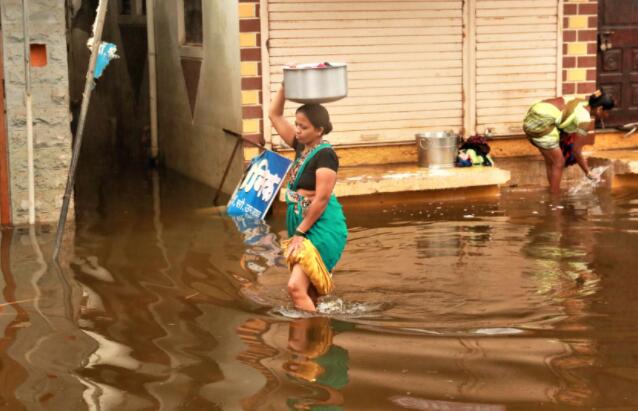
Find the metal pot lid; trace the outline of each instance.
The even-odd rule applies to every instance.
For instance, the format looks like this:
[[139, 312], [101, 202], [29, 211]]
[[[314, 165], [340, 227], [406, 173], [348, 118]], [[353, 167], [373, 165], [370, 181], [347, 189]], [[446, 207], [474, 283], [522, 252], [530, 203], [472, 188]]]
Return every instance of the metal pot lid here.
[[322, 63], [311, 63], [299, 64], [293, 67], [287, 66], [282, 67], [285, 70], [296, 70], [319, 69], [324, 69], [335, 68], [346, 67], [348, 64], [341, 62], [326, 62]]
[[455, 133], [451, 133], [446, 131], [428, 131], [430, 132], [426, 132], [418, 133], [417, 132], [416, 137], [421, 138], [443, 138], [456, 137]]

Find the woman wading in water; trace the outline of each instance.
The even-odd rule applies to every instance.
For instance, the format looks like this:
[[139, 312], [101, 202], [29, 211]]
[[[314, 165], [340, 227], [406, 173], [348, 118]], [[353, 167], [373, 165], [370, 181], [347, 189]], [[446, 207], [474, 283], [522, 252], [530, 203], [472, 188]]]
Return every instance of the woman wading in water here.
[[328, 112], [321, 104], [307, 104], [297, 108], [294, 125], [288, 122], [283, 116], [285, 97], [283, 85], [272, 100], [269, 115], [271, 123], [284, 142], [295, 149], [296, 155], [291, 171], [286, 193], [287, 213], [286, 217], [289, 239], [283, 242], [284, 253], [291, 273], [288, 283], [288, 292], [296, 308], [309, 311], [315, 311], [318, 297], [329, 293], [334, 289], [331, 272], [341, 256], [347, 240], [347, 227], [342, 209], [333, 192], [337, 177], [338, 157], [330, 144], [322, 139], [332, 130]]
[[529, 140], [540, 152], [544, 157], [550, 189], [551, 193], [559, 193], [563, 169], [568, 166], [577, 163], [588, 178], [596, 178], [591, 175], [586, 159], [582, 156], [582, 149], [584, 145], [594, 143], [593, 129], [595, 124], [595, 119], [604, 119], [609, 111], [614, 107], [614, 101], [610, 96], [598, 90], [586, 100], [574, 99], [566, 103], [562, 97], [540, 101], [530, 107], [523, 123], [523, 129]]

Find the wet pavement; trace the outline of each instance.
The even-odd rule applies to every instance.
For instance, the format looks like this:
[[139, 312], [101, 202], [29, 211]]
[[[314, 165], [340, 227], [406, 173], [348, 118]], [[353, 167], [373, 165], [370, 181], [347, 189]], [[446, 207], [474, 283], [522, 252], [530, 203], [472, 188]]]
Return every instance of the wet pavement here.
[[638, 192], [604, 188], [550, 199], [543, 190], [518, 186], [504, 189], [500, 198], [478, 199], [471, 202], [414, 201], [409, 204], [386, 202], [374, 207], [345, 207], [351, 237], [335, 273], [336, 293], [320, 304], [321, 316], [309, 317], [292, 309], [285, 292], [287, 273], [278, 250], [285, 224], [278, 210], [263, 224], [229, 218], [211, 206], [212, 190], [171, 173], [142, 170], [121, 170], [95, 182], [81, 181], [76, 196], [77, 217], [67, 233], [60, 267], [50, 261], [54, 231], [48, 226], [2, 230], [0, 249], [3, 302], [0, 306], [0, 408], [14, 410], [407, 410], [638, 409], [638, 330], [635, 319], [638, 309], [636, 269], [638, 265]]

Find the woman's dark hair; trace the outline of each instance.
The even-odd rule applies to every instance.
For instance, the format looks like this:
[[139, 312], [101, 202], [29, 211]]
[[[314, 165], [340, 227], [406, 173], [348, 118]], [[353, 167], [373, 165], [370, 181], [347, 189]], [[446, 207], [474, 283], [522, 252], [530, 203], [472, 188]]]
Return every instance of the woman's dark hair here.
[[306, 104], [299, 107], [296, 111], [296, 114], [300, 112], [304, 114], [315, 128], [323, 128], [323, 134], [326, 135], [330, 133], [333, 129], [327, 109], [323, 106], [319, 104]]
[[611, 110], [615, 105], [613, 98], [608, 94], [600, 90], [598, 90], [591, 95], [590, 95], [588, 100], [589, 106], [593, 108], [602, 107], [603, 110]]

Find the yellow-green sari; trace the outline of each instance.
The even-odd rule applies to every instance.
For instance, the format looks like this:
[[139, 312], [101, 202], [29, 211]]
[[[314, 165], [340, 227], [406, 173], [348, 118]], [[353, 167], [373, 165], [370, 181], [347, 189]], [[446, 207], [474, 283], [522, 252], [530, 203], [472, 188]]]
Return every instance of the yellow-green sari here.
[[559, 110], [555, 105], [544, 101], [538, 102], [531, 106], [527, 113], [523, 123], [523, 129], [526, 135], [532, 144], [537, 147], [550, 150], [559, 147], [560, 137], [561, 131], [570, 134], [577, 133], [583, 135], [587, 134], [586, 126], [591, 122], [591, 117], [587, 108], [588, 104], [586, 101], [575, 99], [567, 103], [563, 111]]

